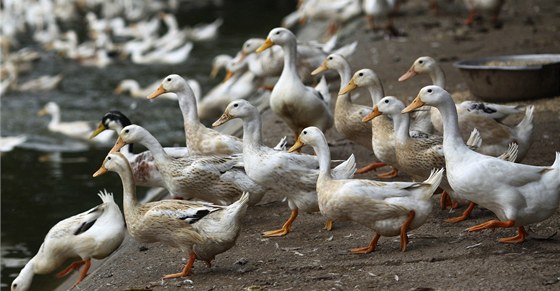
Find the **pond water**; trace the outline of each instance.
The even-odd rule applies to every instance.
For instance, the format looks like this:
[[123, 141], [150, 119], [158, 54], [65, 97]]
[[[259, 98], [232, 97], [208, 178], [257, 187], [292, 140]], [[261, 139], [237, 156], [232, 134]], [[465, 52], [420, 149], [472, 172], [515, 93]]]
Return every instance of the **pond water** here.
[[[64, 59], [52, 53], [43, 51], [32, 72], [22, 76], [20, 82], [42, 75], [62, 73], [64, 77], [61, 88], [53, 91], [30, 93], [7, 92], [1, 99], [1, 136], [25, 134], [28, 139], [23, 146], [1, 156], [1, 291], [9, 290], [9, 286], [22, 267], [37, 251], [49, 229], [60, 220], [92, 208], [101, 202], [96, 193], [103, 189], [114, 192], [117, 203], [122, 206], [122, 190], [119, 177], [112, 173], [96, 178], [91, 176], [100, 166], [110, 146], [92, 146], [49, 132], [47, 128], [49, 117], [39, 117], [36, 113], [49, 101], [56, 101], [61, 107], [63, 121], [82, 120], [99, 120], [106, 111], [113, 109], [121, 110], [134, 122], [146, 127], [166, 146], [184, 145], [184, 134], [181, 114], [176, 101], [158, 100], [152, 102], [112, 93], [119, 81], [126, 78], [136, 79], [142, 84], [147, 84], [173, 73], [195, 79], [201, 83], [203, 94], [218, 82], [208, 78], [212, 59], [217, 54], [235, 54], [245, 40], [251, 37], [265, 37], [270, 29], [279, 25], [282, 17], [294, 9], [295, 1], [262, 1], [236, 0], [194, 9], [183, 7], [176, 13], [180, 26], [211, 22], [221, 16], [225, 21], [216, 40], [196, 44], [188, 60], [183, 64], [171, 66], [164, 65], [148, 66], [136, 65], [129, 61], [119, 61], [102, 69], [81, 66], [73, 61]], [[32, 290], [51, 290], [61, 281], [52, 274], [35, 276]], [[22, 35], [21, 42], [39, 50], [39, 47]], [[146, 190], [139, 188], [140, 194]]]

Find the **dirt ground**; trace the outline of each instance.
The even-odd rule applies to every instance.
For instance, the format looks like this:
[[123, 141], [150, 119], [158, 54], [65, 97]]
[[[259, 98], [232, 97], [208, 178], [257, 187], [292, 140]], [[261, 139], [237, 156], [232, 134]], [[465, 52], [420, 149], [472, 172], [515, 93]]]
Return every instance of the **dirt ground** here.
[[[373, 233], [368, 229], [352, 222], [336, 222], [333, 231], [322, 230], [324, 219], [320, 214], [300, 214], [288, 235], [280, 238], [262, 238], [260, 232], [280, 227], [290, 213], [281, 197], [265, 197], [262, 203], [248, 210], [242, 231], [235, 247], [217, 257], [210, 269], [202, 262], [195, 262], [192, 277], [162, 281], [161, 275], [177, 272], [183, 267], [188, 254], [157, 244], [142, 245], [128, 238], [118, 251], [99, 265], [77, 288], [81, 290], [153, 290], [172, 289], [219, 290], [291, 290], [346, 290], [350, 289], [443, 290], [514, 290], [560, 289], [560, 262], [559, 213], [540, 223], [529, 226], [530, 238], [522, 245], [507, 245], [496, 242], [497, 238], [513, 235], [514, 229], [466, 233], [465, 228], [495, 218], [490, 211], [475, 209], [473, 218], [456, 224], [445, 223], [444, 219], [457, 215], [462, 209], [451, 213], [438, 209], [439, 195], [434, 195], [434, 213], [423, 226], [409, 233], [410, 243], [407, 252], [400, 252], [398, 238], [382, 238], [375, 252], [368, 254], [351, 254], [349, 248], [367, 246]], [[346, 43], [359, 39], [358, 51], [351, 60], [354, 71], [364, 67], [372, 68], [383, 78], [386, 94], [405, 99], [416, 94], [421, 87], [429, 82], [428, 77], [419, 77], [404, 83], [397, 82], [398, 77], [407, 70], [417, 56], [430, 55], [441, 62], [447, 75], [448, 89], [472, 100], [457, 69], [451, 67], [454, 61], [475, 57], [524, 53], [558, 53], [560, 49], [560, 7], [553, 1], [507, 1], [501, 13], [502, 28], [496, 29], [489, 24], [487, 17], [469, 29], [462, 22], [466, 13], [461, 1], [442, 1], [441, 16], [432, 16], [425, 1], [407, 1], [394, 24], [407, 36], [390, 39], [364, 31], [365, 23], [361, 18], [347, 24], [342, 31], [342, 41]], [[560, 150], [560, 97], [519, 103], [536, 105], [534, 143], [523, 163], [537, 165], [551, 165], [554, 159], [554, 151]], [[327, 134], [334, 159], [344, 159], [354, 152], [359, 166], [366, 165], [374, 155], [344, 139], [332, 128]], [[282, 136], [292, 133], [272, 112], [264, 112], [266, 144], [272, 145]], [[371, 106], [369, 97], [357, 102]], [[374, 178], [375, 173], [370, 173], [356, 178]], [[76, 278], [71, 278], [62, 288], [68, 288]], [[304, 30], [301, 35], [311, 36], [311, 29]], [[408, 180], [404, 173], [395, 180]]]

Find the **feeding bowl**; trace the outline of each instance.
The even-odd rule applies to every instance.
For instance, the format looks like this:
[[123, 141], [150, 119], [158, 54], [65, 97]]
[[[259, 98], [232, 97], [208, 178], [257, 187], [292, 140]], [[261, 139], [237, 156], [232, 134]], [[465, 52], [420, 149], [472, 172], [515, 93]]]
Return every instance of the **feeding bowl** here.
[[560, 54], [534, 54], [530, 55], [519, 55], [488, 57], [469, 60], [465, 60], [454, 63], [453, 65], [460, 70], [464, 79], [472, 94], [486, 101], [499, 102], [505, 102], [547, 97], [560, 95]]

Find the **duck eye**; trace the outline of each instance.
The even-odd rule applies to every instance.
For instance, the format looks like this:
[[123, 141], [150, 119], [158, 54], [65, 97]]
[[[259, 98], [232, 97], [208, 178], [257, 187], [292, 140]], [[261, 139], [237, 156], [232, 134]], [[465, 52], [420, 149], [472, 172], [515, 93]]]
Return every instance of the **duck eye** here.
[[14, 288], [17, 288], [17, 283], [15, 283], [11, 286]]
[[232, 106], [237, 107], [240, 105], [236, 103]]
[[332, 57], [327, 58], [330, 60], [331, 60], [334, 58]]
[[432, 93], [432, 89], [428, 89], [427, 91], [428, 93]]
[[171, 80], [171, 78], [168, 78], [167, 81], [170, 82]]
[[308, 133], [305, 131], [303, 131], [303, 134], [306, 135]]
[[423, 62], [423, 60], [419, 60], [419, 62], [417, 63], [422, 64]]
[[107, 157], [107, 160], [111, 160], [111, 157]]
[[130, 131], [131, 130], [127, 129], [126, 128], [125, 133], [129, 133]]
[[389, 100], [385, 100], [385, 103], [389, 103]]
[[364, 74], [363, 73], [359, 73], [359, 76], [363, 76]]
[[274, 34], [279, 35], [280, 33], [280, 31], [278, 31]]

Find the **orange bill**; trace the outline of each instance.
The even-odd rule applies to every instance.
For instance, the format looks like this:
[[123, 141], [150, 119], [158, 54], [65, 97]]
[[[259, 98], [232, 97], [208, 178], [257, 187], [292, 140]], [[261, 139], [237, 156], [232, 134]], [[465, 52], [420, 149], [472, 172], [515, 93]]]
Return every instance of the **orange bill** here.
[[164, 89], [162, 85], [160, 85], [153, 93], [148, 96], [147, 95], [147, 99], [152, 99], [156, 98], [161, 95], [168, 92]]
[[371, 113], [370, 113], [362, 119], [362, 122], [368, 122], [376, 117], [383, 114], [380, 112], [377, 105], [375, 105]]
[[425, 104], [420, 98], [420, 96], [417, 96], [410, 105], [409, 105], [400, 112], [403, 113], [407, 113], [413, 111], [413, 110], [418, 108], [424, 105]]

